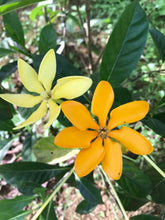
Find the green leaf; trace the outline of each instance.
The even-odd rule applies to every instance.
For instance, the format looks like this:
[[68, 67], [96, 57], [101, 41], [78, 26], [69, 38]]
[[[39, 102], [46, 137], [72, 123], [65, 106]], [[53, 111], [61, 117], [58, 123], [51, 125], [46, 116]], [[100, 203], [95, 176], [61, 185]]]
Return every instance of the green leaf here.
[[[149, 175], [153, 185], [153, 189], [151, 195], [153, 201], [160, 204], [165, 204], [165, 180], [155, 169], [151, 168], [145, 172]], [[165, 173], [165, 161], [163, 161], [157, 164], [160, 169], [162, 169]]]
[[45, 1], [43, 0], [22, 0], [24, 1], [20, 0], [14, 0], [10, 1], [3, 1], [3, 3], [7, 3], [8, 4], [3, 4], [0, 8], [0, 15], [3, 15], [10, 12], [23, 7], [27, 7], [26, 6], [34, 4], [38, 2]]
[[125, 210], [128, 211], [135, 211], [148, 202], [148, 201], [149, 200], [145, 199], [134, 197], [129, 194], [125, 192], [122, 193], [118, 192], [118, 194], [123, 205]]
[[58, 220], [55, 213], [53, 201], [51, 201], [46, 207], [42, 213], [42, 216], [44, 220]]
[[152, 117], [148, 116], [144, 119], [142, 121], [143, 123], [153, 130], [153, 131], [162, 136], [165, 137], [165, 113], [163, 112], [161, 113], [156, 114]]
[[56, 31], [53, 25], [54, 24], [49, 24], [47, 25], [41, 30], [39, 42], [39, 50], [40, 54], [45, 54], [49, 49], [53, 49], [56, 50], [56, 44], [57, 36]]
[[90, 213], [95, 209], [97, 205], [89, 202], [86, 200], [84, 200], [80, 202], [76, 208], [76, 212], [80, 214], [86, 214]]
[[20, 196], [18, 196], [13, 199], [8, 199], [0, 200], [0, 219], [7, 220], [21, 220], [25, 218], [22, 218], [26, 216], [33, 211], [30, 210], [26, 211], [25, 211], [22, 209], [26, 206], [35, 198], [35, 196], [31, 196], [29, 197], [22, 195]]
[[15, 52], [9, 49], [4, 48], [0, 48], [0, 58], [4, 56], [9, 55], [9, 54]]
[[78, 153], [79, 150], [75, 150], [66, 148], [61, 148], [55, 145], [54, 142], [54, 137], [44, 137], [46, 138], [42, 138], [36, 142], [36, 143], [33, 147], [33, 152], [35, 156], [36, 157], [38, 162], [42, 162], [46, 163], [50, 162], [54, 163], [58, 163], [66, 160], [70, 158], [74, 155]]
[[107, 44], [104, 52], [100, 70], [100, 77], [102, 80], [106, 80], [110, 82], [110, 83], [114, 85], [118, 85], [129, 76], [132, 71], [135, 67], [143, 51], [146, 42], [148, 30], [148, 21], [145, 13], [140, 6], [137, 0], [135, 0], [127, 7], [120, 18], [111, 35]]
[[33, 194], [33, 189], [39, 186], [46, 181], [47, 181], [54, 176], [59, 174], [61, 173], [65, 173], [70, 168], [64, 167], [60, 167], [56, 165], [50, 165], [42, 163], [32, 162], [18, 162], [20, 163], [16, 163], [1, 165], [0, 168], [0, 176], [4, 178], [9, 184], [13, 184], [17, 187], [19, 191], [25, 194]]
[[123, 173], [121, 178], [117, 181], [118, 183], [122, 188], [124, 190], [130, 194], [136, 197], [139, 197], [144, 198], [151, 192], [152, 188], [152, 183], [148, 175], [144, 173], [144, 172], [134, 165], [135, 164], [129, 161], [125, 160], [124, 159], [123, 168]]
[[24, 33], [23, 30], [22, 25], [17, 14], [14, 12], [10, 12], [12, 13], [9, 13], [3, 16], [3, 20], [6, 32], [13, 40], [24, 47], [25, 45]]
[[130, 91], [128, 89], [121, 87], [116, 87], [115, 89], [114, 87], [114, 92], [115, 96], [113, 108], [117, 107], [121, 105], [132, 101], [132, 99]]
[[22, 157], [24, 161], [34, 161], [35, 158], [32, 152], [32, 146], [35, 144], [36, 140], [36, 135], [32, 133], [33, 134], [28, 134], [25, 139], [23, 143], [22, 156]]
[[13, 116], [14, 111], [15, 113], [13, 106], [14, 105], [12, 105], [6, 101], [1, 98], [0, 99], [0, 119], [1, 121], [5, 121], [11, 119]]
[[159, 31], [155, 29], [150, 29], [150, 33], [151, 35], [157, 50], [159, 54], [160, 59], [163, 61], [165, 60], [165, 35], [164, 35]]
[[13, 122], [11, 120], [7, 120], [3, 121], [5, 120], [0, 120], [0, 130], [3, 131], [12, 131], [15, 126]]
[[11, 144], [13, 140], [10, 138], [8, 139], [0, 140], [0, 161], [4, 158], [7, 152], [11, 146]]
[[8, 77], [13, 73], [16, 71], [17, 67], [17, 62], [15, 61], [11, 63], [9, 63], [3, 66], [0, 70], [0, 82], [1, 82]]
[[90, 203], [94, 205], [101, 204], [103, 203], [102, 200], [100, 193], [100, 192], [95, 186], [92, 181], [87, 177], [89, 176], [80, 178], [76, 176], [76, 185], [80, 192], [84, 198], [86, 200]]
[[132, 220], [160, 220], [162, 219], [156, 216], [150, 215], [136, 215], [138, 216], [134, 216], [129, 219]]

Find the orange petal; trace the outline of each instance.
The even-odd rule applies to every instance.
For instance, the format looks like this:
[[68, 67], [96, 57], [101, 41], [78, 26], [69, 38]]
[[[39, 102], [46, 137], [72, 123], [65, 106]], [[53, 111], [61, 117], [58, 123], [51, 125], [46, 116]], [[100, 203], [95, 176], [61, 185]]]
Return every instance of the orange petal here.
[[135, 154], [141, 155], [145, 155], [150, 154], [153, 150], [153, 148], [151, 144], [146, 138], [136, 131], [130, 128], [126, 127], [122, 127], [120, 130], [116, 130], [110, 131], [108, 135], [113, 138], [114, 138], [123, 144], [127, 149]]
[[148, 112], [149, 110], [149, 104], [145, 101], [134, 101], [120, 106], [111, 111], [110, 116], [110, 120], [108, 124], [108, 128], [109, 130], [114, 128], [120, 125], [128, 123], [132, 123], [140, 120], [144, 118]]
[[67, 148], [84, 148], [89, 147], [92, 140], [97, 136], [97, 132], [95, 131], [91, 131], [85, 130], [87, 131], [82, 131], [74, 127], [70, 127], [66, 128], [57, 134], [57, 135], [54, 142], [56, 146]]
[[104, 141], [105, 155], [102, 161], [102, 166], [107, 175], [111, 178], [115, 180], [119, 180], [122, 173], [122, 156], [121, 147], [119, 143], [111, 141], [109, 138], [105, 139]]
[[102, 140], [101, 138], [97, 138], [94, 142], [93, 141], [90, 147], [86, 149], [82, 149], [77, 156], [75, 162], [75, 171], [78, 176], [81, 177], [88, 175], [91, 171], [95, 169], [97, 165], [101, 162], [103, 158], [105, 153], [104, 148], [102, 145]]
[[62, 110], [66, 116], [72, 123], [74, 126], [82, 130], [86, 130], [88, 128], [95, 129], [99, 129], [99, 127], [95, 121], [94, 121], [86, 107], [80, 103], [75, 101], [66, 101], [61, 104], [61, 106]]
[[92, 101], [91, 110], [91, 111], [94, 115], [98, 117], [100, 125], [100, 126], [105, 127], [106, 125], [107, 116], [110, 109], [113, 103], [114, 97], [114, 93], [112, 88], [110, 84], [106, 81], [101, 81], [97, 86], [94, 93]]

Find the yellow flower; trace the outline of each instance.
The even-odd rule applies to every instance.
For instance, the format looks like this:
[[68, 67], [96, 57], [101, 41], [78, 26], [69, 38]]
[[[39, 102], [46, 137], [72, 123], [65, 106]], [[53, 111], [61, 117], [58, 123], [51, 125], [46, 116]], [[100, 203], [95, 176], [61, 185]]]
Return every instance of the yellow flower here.
[[55, 144], [60, 147], [71, 148], [82, 148], [75, 160], [75, 172], [80, 177], [86, 176], [101, 162], [104, 170], [110, 178], [119, 179], [122, 173], [122, 155], [120, 143], [133, 153], [141, 155], [145, 155], [150, 153], [153, 151], [153, 147], [148, 140], [136, 131], [125, 126], [120, 129], [113, 130], [116, 127], [128, 123], [136, 122], [145, 117], [149, 110], [149, 104], [145, 101], [134, 101], [120, 106], [112, 110], [110, 114], [110, 119], [107, 123], [107, 117], [114, 100], [114, 93], [110, 84], [105, 81], [101, 81], [97, 86], [93, 96], [91, 107], [91, 111], [98, 119], [98, 124], [94, 121], [86, 107], [75, 101], [66, 101], [62, 103], [62, 110], [66, 116], [72, 123], [75, 127], [68, 127], [61, 131], [55, 138]]
[[56, 73], [56, 61], [55, 54], [53, 48], [47, 52], [42, 61], [40, 65], [38, 76], [34, 69], [27, 63], [21, 59], [18, 60], [18, 69], [21, 81], [25, 87], [29, 92], [33, 92], [39, 95], [21, 94], [0, 94], [0, 97], [9, 102], [15, 105], [22, 107], [31, 108], [40, 103], [41, 103], [37, 110], [33, 112], [27, 120], [17, 126], [15, 129], [19, 129], [26, 126], [31, 124], [41, 119], [47, 112], [48, 107], [49, 109], [49, 119], [44, 128], [47, 128], [55, 121], [58, 116], [60, 112], [61, 108], [56, 102], [61, 98], [72, 99], [80, 96], [86, 92], [92, 84], [92, 80], [90, 78], [81, 76], [75, 76], [65, 77], [58, 80], [56, 85], [52, 89], [52, 83], [55, 77]]

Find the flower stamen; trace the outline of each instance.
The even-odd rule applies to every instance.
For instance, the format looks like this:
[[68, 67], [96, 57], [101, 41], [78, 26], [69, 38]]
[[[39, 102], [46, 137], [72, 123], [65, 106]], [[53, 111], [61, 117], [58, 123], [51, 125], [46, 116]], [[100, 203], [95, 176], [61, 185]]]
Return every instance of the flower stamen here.
[[105, 139], [109, 136], [108, 135], [109, 130], [105, 127], [101, 127], [97, 130], [98, 132], [98, 136], [104, 140]]
[[51, 90], [47, 90], [40, 93], [40, 94], [43, 99], [43, 100], [47, 101], [51, 99], [52, 99], [52, 91]]

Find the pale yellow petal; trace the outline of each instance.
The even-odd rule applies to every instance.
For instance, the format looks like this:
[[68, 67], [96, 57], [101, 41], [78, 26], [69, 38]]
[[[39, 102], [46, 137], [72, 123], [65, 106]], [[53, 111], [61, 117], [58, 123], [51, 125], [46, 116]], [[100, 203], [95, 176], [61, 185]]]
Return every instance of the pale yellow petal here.
[[55, 54], [53, 49], [52, 49], [48, 51], [44, 57], [40, 65], [39, 69], [39, 73], [38, 78], [41, 83], [42, 83], [46, 90], [50, 90], [52, 86], [52, 83], [55, 77], [56, 73], [56, 59]]
[[39, 120], [46, 114], [47, 110], [47, 103], [44, 101], [43, 101], [37, 110], [33, 112], [27, 120], [20, 124], [16, 127], [13, 129], [16, 129], [14, 130], [19, 129], [34, 123], [35, 122]]
[[31, 92], [42, 93], [40, 92], [44, 91], [44, 89], [38, 79], [38, 76], [35, 70], [27, 63], [24, 60], [20, 59], [18, 61], [18, 69], [20, 77], [21, 80], [26, 89]]
[[0, 94], [0, 97], [9, 102], [20, 107], [26, 107], [28, 108], [33, 107], [37, 104], [41, 102], [42, 98], [39, 96], [33, 96], [29, 94]]
[[60, 113], [61, 107], [58, 105], [52, 100], [50, 100], [49, 102], [48, 100], [49, 110], [49, 119], [47, 123], [44, 127], [46, 129], [50, 127], [51, 125], [57, 118]]
[[92, 84], [92, 80], [90, 78], [82, 76], [71, 76], [69, 77], [65, 77], [58, 80], [57, 79], [57, 83], [53, 89], [53, 98], [56, 99], [62, 98], [71, 99], [78, 97], [82, 95], [89, 89]]

